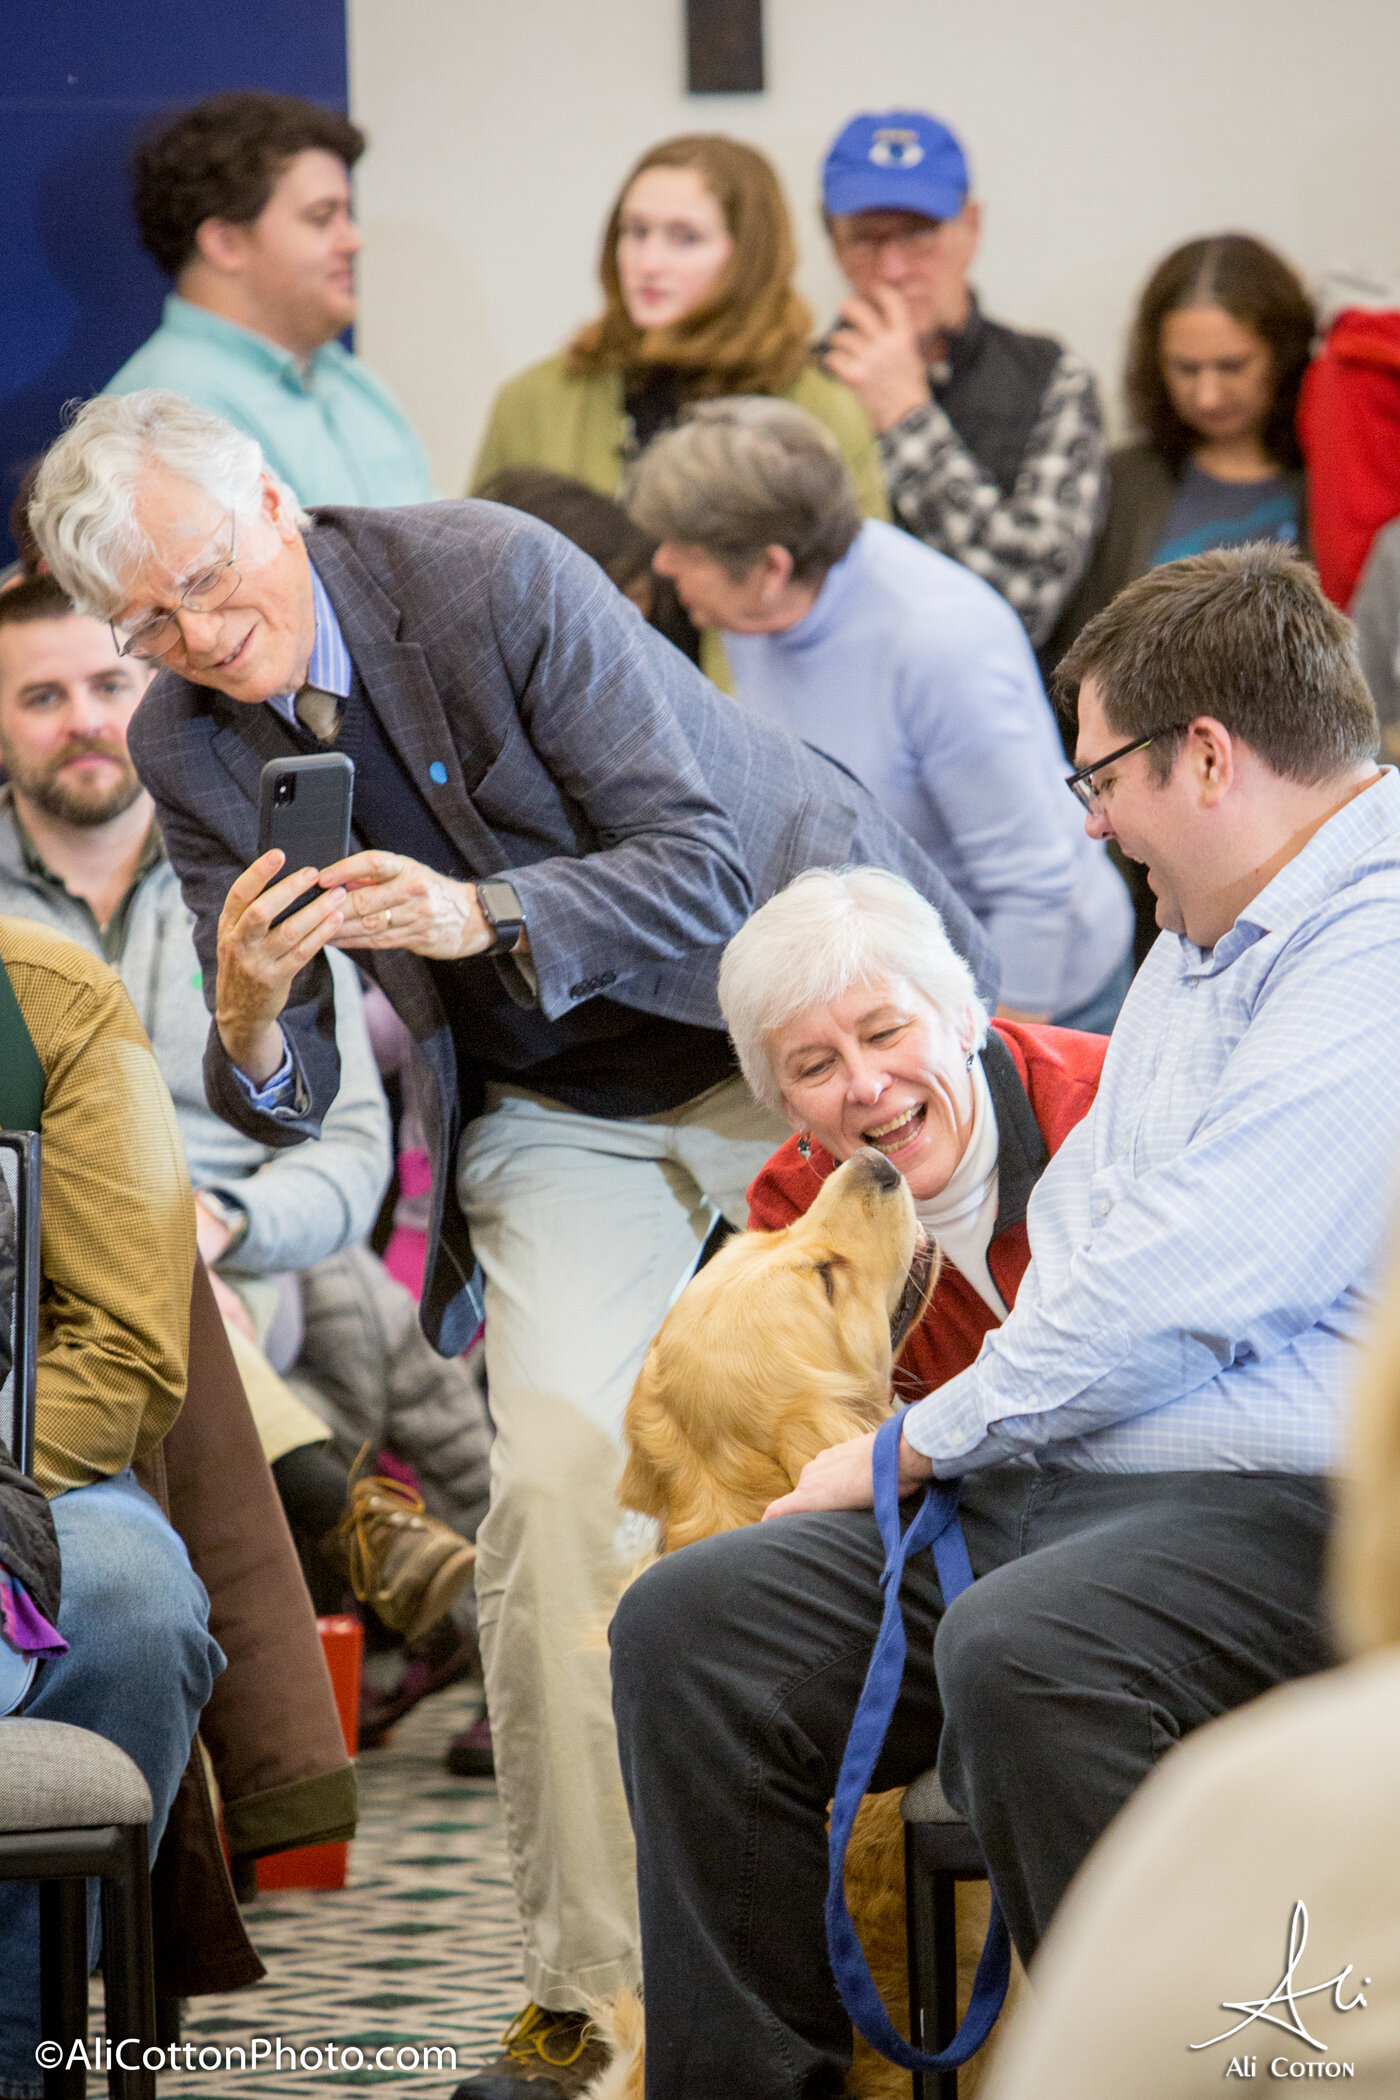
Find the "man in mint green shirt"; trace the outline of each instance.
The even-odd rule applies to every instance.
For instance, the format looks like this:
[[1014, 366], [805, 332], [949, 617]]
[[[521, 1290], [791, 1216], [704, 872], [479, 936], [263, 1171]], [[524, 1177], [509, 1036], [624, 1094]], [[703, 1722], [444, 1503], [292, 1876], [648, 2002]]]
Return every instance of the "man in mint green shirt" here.
[[287, 96], [238, 90], [207, 99], [144, 142], [136, 154], [134, 206], [144, 246], [176, 280], [160, 326], [109, 381], [105, 392], [126, 393], [149, 387], [171, 388], [235, 423], [258, 441], [270, 468], [307, 504], [386, 506], [432, 500], [435, 494], [425, 450], [386, 384], [336, 339], [355, 318], [354, 261], [362, 239], [352, 213], [350, 171], [364, 150], [364, 135], [343, 114]]

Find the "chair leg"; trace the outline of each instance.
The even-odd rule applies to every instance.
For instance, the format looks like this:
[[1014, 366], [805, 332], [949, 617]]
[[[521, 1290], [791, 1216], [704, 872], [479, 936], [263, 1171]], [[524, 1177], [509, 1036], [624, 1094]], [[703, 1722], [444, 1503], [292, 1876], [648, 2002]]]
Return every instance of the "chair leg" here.
[[[919, 1898], [918, 1865], [910, 1830], [906, 1824], [904, 1834], [905, 1902], [909, 2013], [909, 2039], [912, 2047], [926, 2048], [923, 1982], [921, 1904]], [[923, 2074], [916, 2071], [911, 2074], [911, 2100], [926, 2100]]]
[[[933, 2051], [940, 2052], [952, 2042], [958, 2030], [957, 1993], [957, 1937], [955, 1901], [956, 1879], [952, 1873], [936, 1871], [932, 1875], [933, 1944], [932, 1949], [932, 2003]], [[958, 2100], [958, 2070], [953, 2068], [938, 2073], [938, 2100]]]
[[[83, 1879], [53, 1879], [39, 1884], [41, 2026], [43, 2039], [62, 2043], [65, 2062], [75, 2041], [86, 2041], [88, 2009], [87, 1886]], [[44, 2100], [86, 2100], [86, 2074], [80, 2063], [71, 2070], [61, 2066], [43, 2073]]]
[[[139, 2039], [139, 2047], [127, 2053], [140, 2059], [147, 2047], [156, 2045], [156, 2012], [153, 1976], [153, 1949], [146, 1828], [131, 1825], [118, 1831], [118, 1855], [110, 1875], [102, 1881], [103, 1972], [106, 1997], [107, 2032], [114, 2042], [122, 2038]], [[114, 2059], [109, 2074], [109, 2092], [115, 2100], [156, 2100], [155, 2072], [143, 2065], [133, 2068], [120, 2067]]]

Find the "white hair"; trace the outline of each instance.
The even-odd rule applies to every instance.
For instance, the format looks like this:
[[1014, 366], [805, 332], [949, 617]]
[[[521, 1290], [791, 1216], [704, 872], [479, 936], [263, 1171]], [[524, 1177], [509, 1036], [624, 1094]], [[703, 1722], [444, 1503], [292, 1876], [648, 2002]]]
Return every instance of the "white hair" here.
[[[125, 603], [129, 575], [150, 547], [136, 520], [136, 495], [141, 478], [153, 464], [196, 486], [241, 520], [257, 514], [266, 466], [258, 442], [220, 417], [168, 389], [143, 389], [124, 396], [101, 395], [83, 404], [42, 462], [28, 509], [30, 528], [56, 579], [80, 613], [107, 619]], [[301, 530], [311, 523], [291, 491], [273, 477]]]
[[762, 1107], [781, 1113], [781, 1091], [768, 1053], [772, 1034], [809, 1008], [828, 1005], [859, 984], [909, 984], [955, 1024], [971, 1009], [977, 1048], [986, 1040], [987, 1016], [970, 967], [952, 946], [937, 910], [903, 878], [875, 866], [808, 870], [758, 909], [726, 946], [719, 969], [719, 1001], [747, 1083]]

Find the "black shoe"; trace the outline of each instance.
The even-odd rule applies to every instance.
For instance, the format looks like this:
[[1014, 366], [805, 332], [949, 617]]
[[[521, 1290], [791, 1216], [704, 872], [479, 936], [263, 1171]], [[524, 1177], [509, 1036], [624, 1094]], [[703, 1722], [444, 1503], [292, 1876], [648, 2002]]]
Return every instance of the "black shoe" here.
[[559, 2087], [550, 2080], [485, 2071], [455, 2088], [451, 2100], [559, 2100]]
[[607, 2065], [611, 2052], [585, 2014], [551, 2011], [531, 2003], [515, 2019], [502, 2038], [503, 2054], [456, 2088], [451, 2100], [547, 2100], [574, 2100]]
[[447, 1770], [456, 1776], [491, 1780], [495, 1775], [494, 1755], [489, 1715], [483, 1714], [475, 1723], [449, 1740], [444, 1760]]
[[426, 1697], [475, 1674], [479, 1667], [479, 1652], [473, 1635], [460, 1633], [450, 1618], [444, 1618], [423, 1641], [410, 1645], [398, 1684], [389, 1692], [379, 1692], [367, 1684], [362, 1692], [359, 1719], [359, 1749], [368, 1750], [385, 1746], [394, 1723], [403, 1718]]

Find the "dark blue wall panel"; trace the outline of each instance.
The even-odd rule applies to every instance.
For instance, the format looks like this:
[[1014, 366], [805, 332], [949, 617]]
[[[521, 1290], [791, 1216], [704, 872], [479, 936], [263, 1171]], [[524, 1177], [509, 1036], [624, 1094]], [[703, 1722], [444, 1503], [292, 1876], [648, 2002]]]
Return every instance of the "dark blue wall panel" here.
[[167, 281], [140, 249], [129, 211], [128, 162], [133, 134], [154, 117], [226, 88], [251, 87], [294, 93], [344, 109], [347, 103], [345, 0], [235, 0], [207, 9], [183, 0], [10, 0], [5, 10], [0, 78], [0, 193], [4, 222], [0, 261], [0, 538], [9, 559], [3, 522], [23, 468], [56, 435], [64, 402], [96, 392], [157, 324]]

